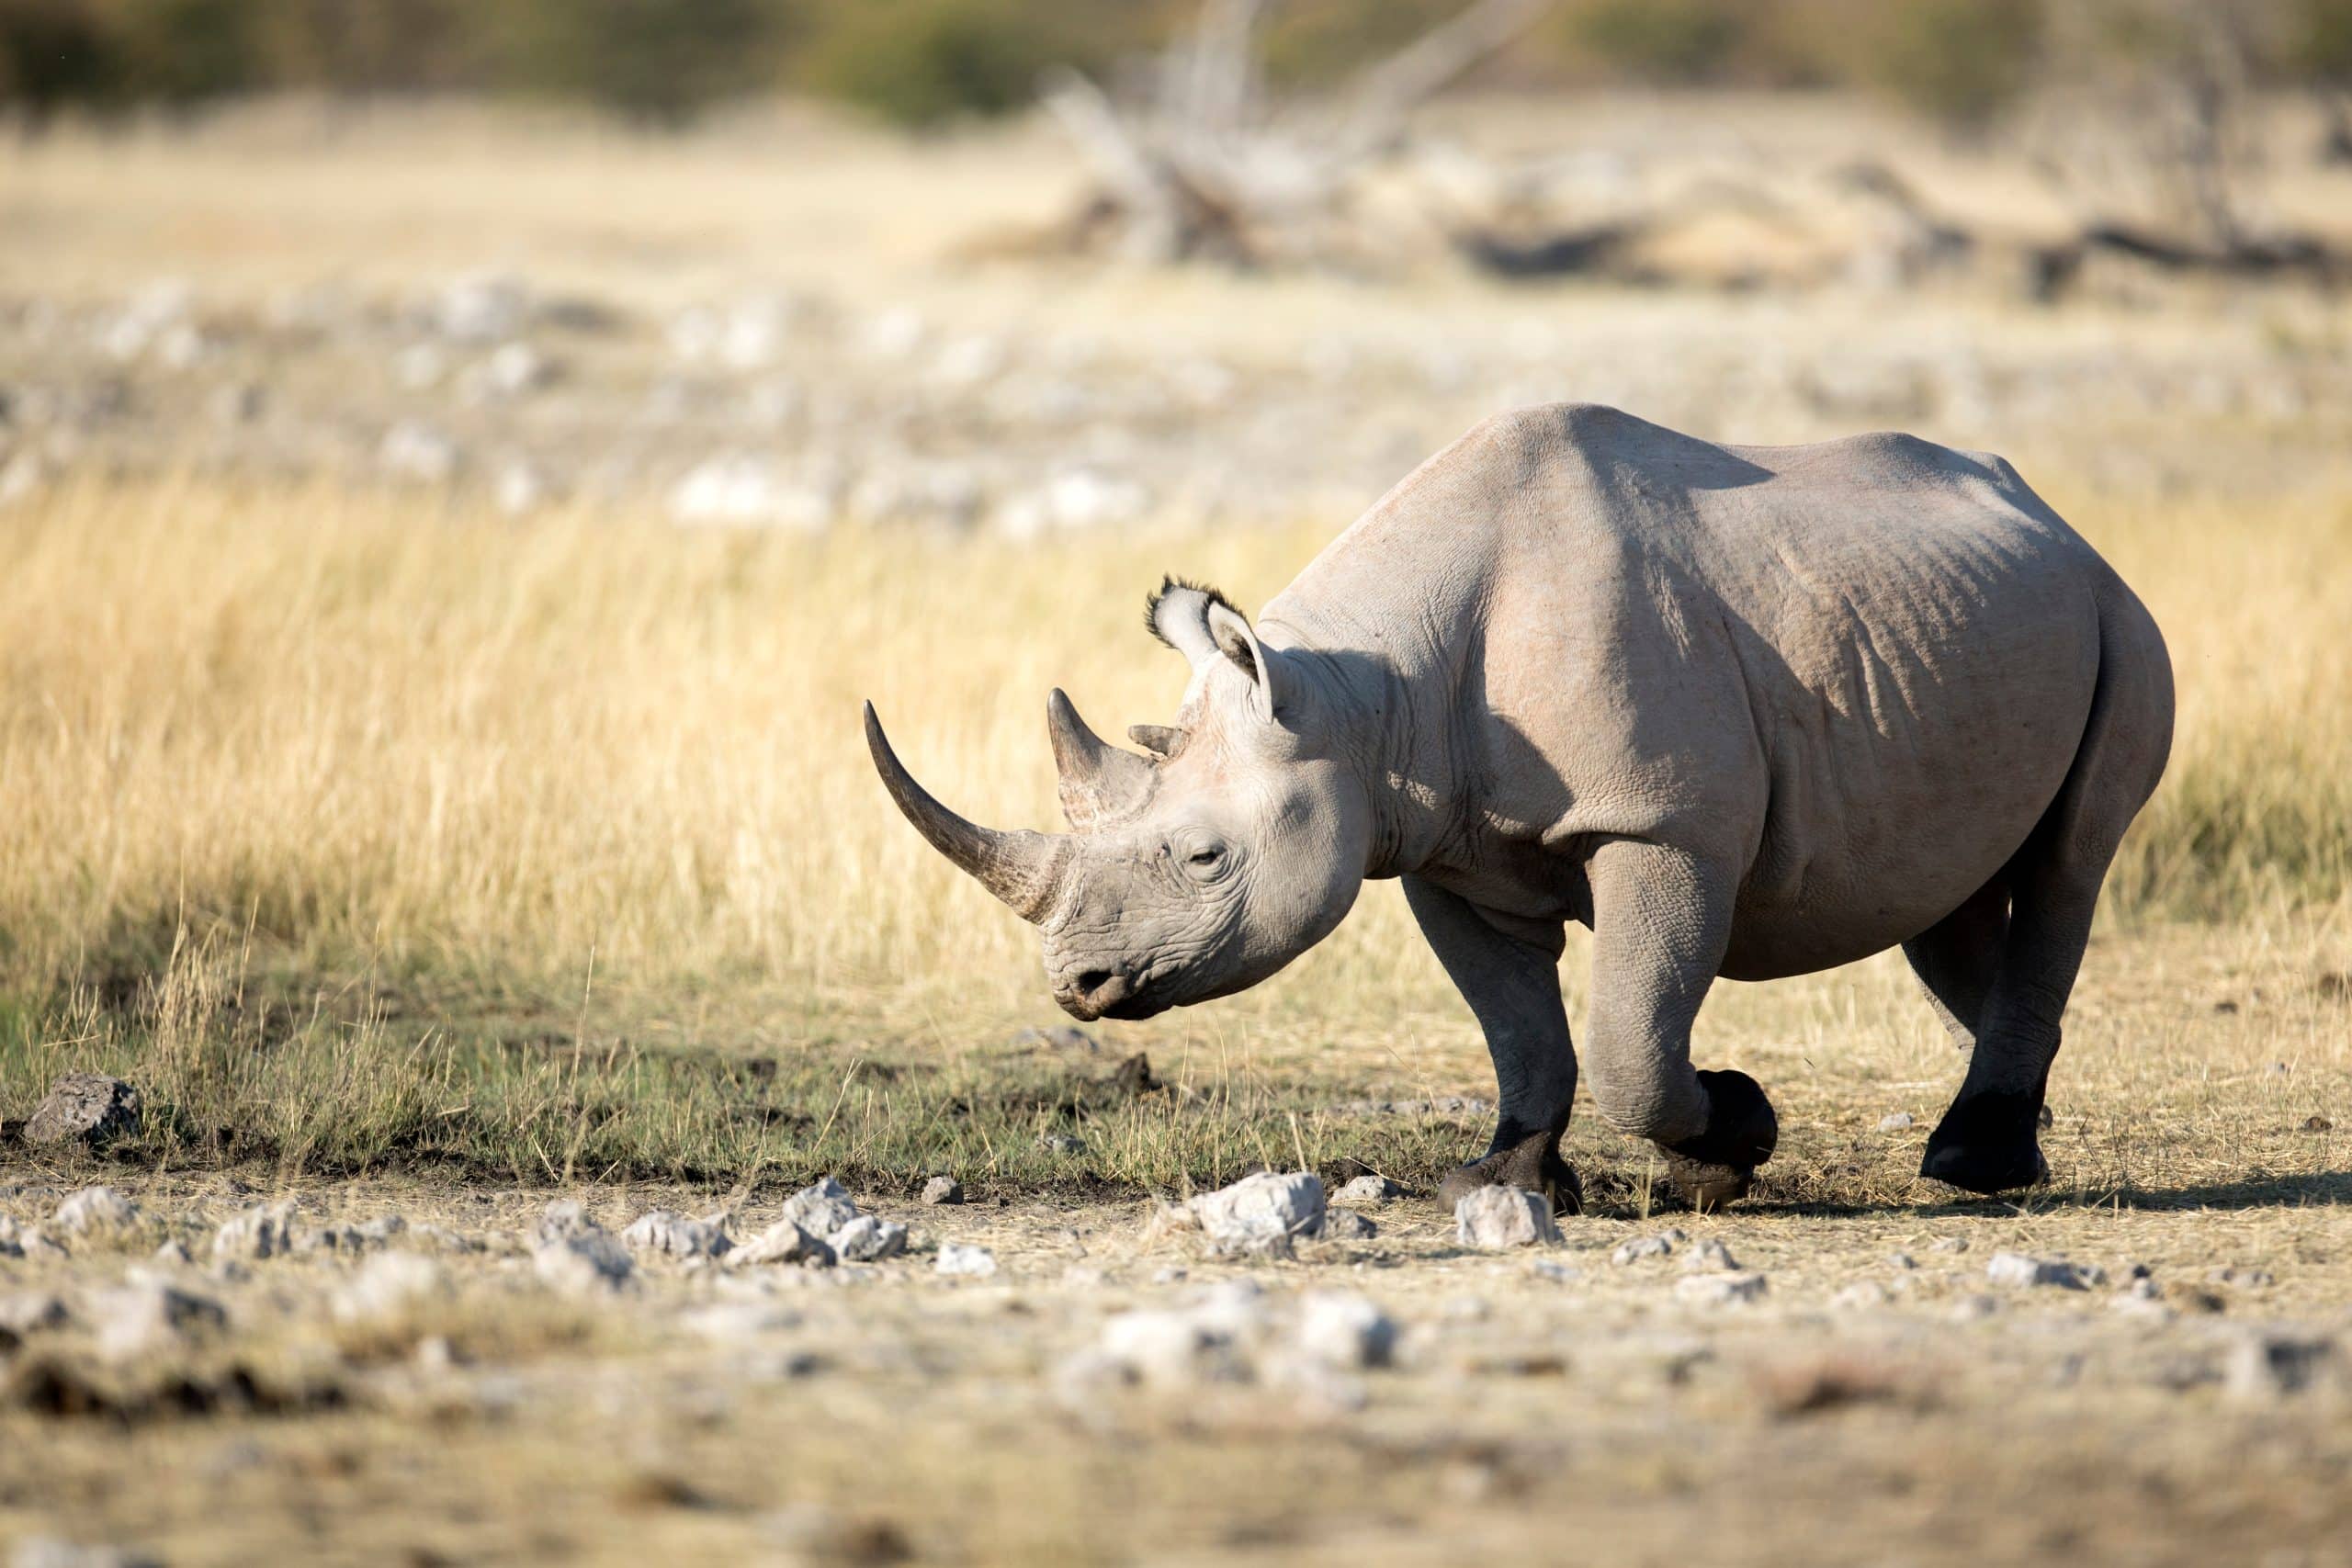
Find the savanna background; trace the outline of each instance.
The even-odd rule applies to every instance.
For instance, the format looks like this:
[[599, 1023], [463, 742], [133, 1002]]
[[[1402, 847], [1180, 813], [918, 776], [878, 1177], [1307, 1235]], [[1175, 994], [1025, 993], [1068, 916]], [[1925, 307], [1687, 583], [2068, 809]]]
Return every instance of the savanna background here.
[[[0, 0], [0, 1528], [23, 1561], [616, 1557], [660, 1541], [732, 1560], [1423, 1560], [1581, 1533], [1635, 1561], [2103, 1556], [2336, 1562], [2352, 1512], [2342, 1427], [2352, 1031], [2352, 9], [2335, 0], [1482, 0], [1046, 6], [1023, 0]], [[922, 845], [873, 780], [856, 716], [871, 697], [915, 773], [956, 807], [1002, 827], [1054, 822], [1044, 694], [1058, 683], [1103, 733], [1170, 716], [1183, 671], [1138, 626], [1141, 597], [1168, 570], [1216, 582], [1253, 611], [1391, 482], [1487, 412], [1557, 398], [1605, 401], [1706, 437], [1785, 443], [1887, 426], [2007, 456], [2142, 592], [2169, 637], [2181, 695], [2172, 770], [2119, 858], [2052, 1087], [2051, 1187], [2010, 1203], [1956, 1202], [1911, 1174], [1962, 1066], [1896, 956], [1711, 999], [1695, 1055], [1767, 1083], [1784, 1138], [1745, 1209], [1669, 1217], [1647, 1153], [1581, 1112], [1570, 1141], [1593, 1205], [1539, 1265], [1460, 1247], [1426, 1193], [1487, 1136], [1485, 1051], [1389, 885], [1317, 950], [1250, 995], [1147, 1022], [1057, 1031], [1029, 931]], [[823, 1174], [914, 1229], [912, 1259], [814, 1273], [643, 1257], [621, 1290], [574, 1292], [532, 1257], [550, 1200], [621, 1226], [650, 1208], [713, 1213], [746, 1239]], [[1153, 1224], [1155, 1206], [1264, 1168], [1393, 1179], [1375, 1237], [1238, 1264]], [[1673, 1223], [1770, 1279], [1764, 1301], [1715, 1309], [1615, 1247]], [[1394, 1366], [1297, 1369], [1308, 1299], [1347, 1291], [1394, 1314]], [[107, 1140], [38, 1142], [24, 1130], [65, 1073], [135, 1085], [142, 1113]], [[1175, 1362], [1080, 1376], [1123, 1316], [1191, 1314]], [[215, 1228], [277, 1202], [334, 1243], [259, 1262]], [[2003, 1249], [2100, 1267], [2097, 1288], [2001, 1290], [1984, 1261]], [[380, 1258], [418, 1252], [435, 1273], [389, 1309], [353, 1297]], [[998, 1275], [938, 1278], [946, 1241], [990, 1247]], [[94, 1184], [132, 1205], [99, 1224], [56, 1213]], [[350, 1227], [405, 1215], [405, 1247]], [[943, 1173], [970, 1201], [914, 1201]]]

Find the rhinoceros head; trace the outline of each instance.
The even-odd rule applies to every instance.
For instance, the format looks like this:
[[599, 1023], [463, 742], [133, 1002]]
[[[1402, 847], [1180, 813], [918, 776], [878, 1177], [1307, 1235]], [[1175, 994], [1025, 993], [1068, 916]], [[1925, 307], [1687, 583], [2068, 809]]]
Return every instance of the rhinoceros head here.
[[869, 704], [865, 714], [869, 750], [895, 802], [930, 843], [1044, 932], [1046, 972], [1059, 1005], [1079, 1019], [1136, 1019], [1245, 989], [1270, 976], [1333, 930], [1351, 906], [1364, 874], [1372, 807], [1315, 683], [1297, 656], [1262, 648], [1248, 621], [1216, 591], [1170, 581], [1147, 604], [1151, 630], [1191, 661], [1192, 675], [1175, 727], [1136, 726], [1129, 733], [1148, 756], [1112, 747], [1094, 736], [1059, 689], [1048, 698], [1048, 724], [1069, 834], [981, 829], [938, 804], [899, 763]]

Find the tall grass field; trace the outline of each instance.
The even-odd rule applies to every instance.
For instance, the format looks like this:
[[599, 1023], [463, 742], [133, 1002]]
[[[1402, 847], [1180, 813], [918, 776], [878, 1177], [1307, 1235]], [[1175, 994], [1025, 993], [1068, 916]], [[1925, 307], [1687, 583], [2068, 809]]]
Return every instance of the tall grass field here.
[[[1056, 1021], [1036, 971], [1035, 935], [926, 848], [892, 809], [864, 753], [858, 704], [874, 699], [909, 766], [946, 802], [994, 826], [1056, 826], [1044, 696], [1058, 683], [1103, 734], [1171, 715], [1184, 671], [1138, 627], [1142, 595], [1168, 570], [1217, 582], [1253, 611], [1341, 528], [1343, 517], [1256, 532], [1148, 528], [1030, 543], [849, 529], [824, 537], [694, 530], [583, 509], [520, 523], [396, 495], [187, 481], [65, 487], [0, 513], [0, 1117], [22, 1119], [55, 1071], [98, 1066], [139, 1080], [156, 1107], [139, 1148], [161, 1160], [262, 1157], [338, 1168], [444, 1159], [538, 1179], [618, 1170], [719, 1178], [834, 1164], [911, 1178], [927, 1162], [1075, 1177], [1033, 1146], [1035, 1130], [1069, 1112], [1046, 1056], [1004, 1055], [1016, 1028]], [[2251, 505], [2193, 496], [2119, 512], [2057, 476], [2030, 475], [2148, 601], [2171, 641], [2181, 715], [2170, 774], [2124, 847], [2108, 890], [2109, 932], [2228, 931], [2237, 943], [2342, 914], [2352, 854], [2352, 494]], [[1182, 1090], [1104, 1107], [1085, 1173], [1113, 1182], [1182, 1180], [1267, 1158], [1347, 1155], [1371, 1135], [1310, 1112], [1353, 1084], [1480, 1091], [1477, 1040], [1391, 887], [1377, 887], [1319, 950], [1250, 996], [1119, 1032]], [[1876, 1010], [1912, 1054], [1941, 1049], [1895, 964], [1790, 985], [1785, 1001], [1718, 1000], [1733, 1030], [1792, 1028], [1796, 1010]], [[1443, 1127], [1408, 1151], [1434, 1168], [1461, 1156]]]

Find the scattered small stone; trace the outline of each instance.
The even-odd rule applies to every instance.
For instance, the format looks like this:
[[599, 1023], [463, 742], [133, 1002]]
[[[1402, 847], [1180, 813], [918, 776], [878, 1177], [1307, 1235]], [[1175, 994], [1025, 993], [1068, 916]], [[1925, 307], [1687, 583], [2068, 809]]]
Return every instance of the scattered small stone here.
[[1189, 1276], [1189, 1271], [1183, 1268], [1173, 1266], [1165, 1266], [1155, 1271], [1150, 1277], [1149, 1282], [1156, 1286], [1166, 1286], [1183, 1282]]
[[398, 1213], [389, 1213], [365, 1223], [357, 1227], [357, 1234], [368, 1244], [380, 1245], [407, 1230], [406, 1221]]
[[1297, 1337], [1299, 1348], [1309, 1357], [1328, 1366], [1348, 1371], [1389, 1366], [1398, 1336], [1397, 1325], [1370, 1299], [1351, 1293], [1318, 1292], [1307, 1294], [1301, 1302]]
[[137, 1131], [141, 1123], [142, 1105], [139, 1090], [122, 1080], [99, 1075], [70, 1074], [55, 1079], [48, 1095], [19, 1131], [21, 1139], [28, 1144], [42, 1145], [78, 1141], [95, 1149]]
[[503, 397], [513, 397], [548, 385], [557, 378], [556, 366], [528, 343], [517, 340], [503, 344], [481, 363], [475, 373], [480, 392]]
[[1336, 1195], [1337, 1201], [1351, 1203], [1385, 1204], [1402, 1195], [1404, 1190], [1397, 1184], [1376, 1173], [1356, 1176], [1341, 1187]]
[[1327, 1210], [1322, 1180], [1315, 1173], [1303, 1171], [1286, 1174], [1259, 1173], [1221, 1190], [1194, 1196], [1183, 1206], [1217, 1252], [1237, 1255], [1290, 1256], [1295, 1239], [1320, 1235]]
[[1951, 1236], [1939, 1238], [1930, 1244], [1929, 1251], [1941, 1254], [1954, 1254], [1964, 1253], [1970, 1249], [1970, 1242], [1964, 1237]]
[[683, 1258], [713, 1258], [726, 1253], [730, 1244], [722, 1225], [707, 1221], [684, 1218], [667, 1209], [655, 1209], [639, 1217], [622, 1232], [621, 1241], [633, 1251], [660, 1253]]
[[354, 1256], [366, 1250], [368, 1244], [358, 1230], [348, 1226], [329, 1225], [305, 1228], [295, 1231], [289, 1250], [297, 1255], [309, 1255], [329, 1251], [343, 1256]]
[[859, 1211], [843, 1187], [830, 1175], [794, 1194], [784, 1205], [782, 1215], [817, 1236], [829, 1236], [859, 1216]]
[[952, 1176], [940, 1175], [931, 1178], [925, 1185], [921, 1195], [921, 1201], [928, 1206], [960, 1205], [965, 1201], [964, 1190], [959, 1181]]
[[810, 1268], [832, 1268], [838, 1257], [829, 1243], [787, 1215], [776, 1221], [758, 1236], [732, 1249], [727, 1257], [729, 1263], [738, 1267], [775, 1264], [796, 1264]]
[[1487, 1186], [1473, 1190], [1455, 1204], [1456, 1244], [1487, 1251], [1499, 1251], [1523, 1246], [1557, 1244], [1561, 1238], [1546, 1201], [1542, 1197], [1513, 1187]]
[[2332, 1339], [2302, 1338], [2265, 1333], [2241, 1339], [2231, 1350], [2223, 1372], [2224, 1386], [2233, 1396], [2245, 1400], [2269, 1401], [2303, 1393], [2324, 1384], [2340, 1384], [2347, 1381], [2343, 1355]]
[[2333, 1130], [2334, 1124], [2332, 1121], [2324, 1115], [2314, 1114], [2306, 1119], [2302, 1125], [2302, 1131], [2316, 1133], [2325, 1133]]
[[10, 1568], [160, 1568], [159, 1559], [109, 1544], [79, 1543], [44, 1535], [20, 1538], [9, 1558]]
[[484, 343], [509, 336], [523, 326], [531, 304], [529, 288], [520, 279], [504, 274], [477, 273], [457, 278], [441, 290], [428, 307], [428, 317], [434, 328], [446, 337], [461, 342]]
[[1833, 1309], [1843, 1311], [1864, 1310], [1886, 1305], [1892, 1301], [1892, 1294], [1883, 1284], [1874, 1280], [1860, 1280], [1844, 1287], [1830, 1296], [1829, 1304]]
[[601, 1231], [602, 1227], [587, 1214], [583, 1204], [576, 1200], [557, 1200], [548, 1203], [543, 1211], [535, 1229], [536, 1242], [544, 1243]]
[[0, 1328], [20, 1337], [45, 1330], [64, 1327], [73, 1321], [73, 1315], [62, 1296], [51, 1292], [28, 1291], [0, 1297]]
[[1230, 1335], [1195, 1314], [1176, 1311], [1150, 1310], [1121, 1314], [1105, 1323], [1098, 1348], [1102, 1359], [1135, 1381], [1165, 1386], [1249, 1381], [1253, 1372]]
[[426, 342], [405, 346], [394, 357], [392, 365], [394, 378], [402, 388], [411, 391], [428, 390], [441, 380], [447, 372], [447, 355], [439, 346]]
[[1049, 1153], [1072, 1155], [1084, 1153], [1086, 1146], [1083, 1140], [1072, 1134], [1057, 1132], [1041, 1134], [1037, 1141], [1040, 1147]]
[[1687, 1275], [1676, 1282], [1676, 1296], [1681, 1300], [1708, 1304], [1732, 1304], [1750, 1303], [1762, 1299], [1767, 1290], [1766, 1277], [1758, 1271], [1716, 1272]]
[[390, 476], [421, 484], [443, 484], [453, 479], [460, 464], [460, 452], [455, 442], [436, 429], [417, 421], [402, 421], [388, 430], [378, 448], [378, 462]]
[[542, 470], [529, 462], [517, 460], [501, 465], [493, 482], [493, 498], [499, 510], [508, 516], [520, 516], [535, 511], [546, 503], [551, 493], [548, 481]]
[[1882, 1118], [1877, 1124], [1877, 1130], [1883, 1132], [1894, 1132], [1908, 1129], [1916, 1125], [1916, 1119], [1908, 1111], [1898, 1111]]
[[995, 1275], [999, 1267], [992, 1252], [985, 1247], [951, 1242], [941, 1245], [936, 1258], [935, 1271], [944, 1275], [965, 1277], [986, 1277]]
[[263, 1260], [288, 1253], [292, 1247], [294, 1206], [291, 1201], [249, 1207], [221, 1224], [214, 1235], [210, 1251], [215, 1259]]
[[140, 1214], [137, 1205], [108, 1186], [100, 1185], [81, 1189], [60, 1202], [51, 1217], [53, 1228], [67, 1235], [81, 1235], [95, 1230], [110, 1230], [130, 1225]]
[[226, 1313], [217, 1302], [155, 1279], [136, 1277], [122, 1288], [96, 1293], [89, 1302], [100, 1355], [108, 1359], [121, 1359], [183, 1340], [201, 1331], [218, 1328], [226, 1323]]
[[608, 1233], [599, 1228], [543, 1241], [532, 1252], [534, 1271], [542, 1281], [566, 1294], [587, 1295], [614, 1292], [629, 1284], [635, 1268], [626, 1249]]
[[1683, 1255], [1679, 1267], [1686, 1273], [1736, 1271], [1739, 1267], [1724, 1243], [1715, 1237], [1704, 1237], [1690, 1247]]
[[20, 1227], [13, 1217], [0, 1213], [0, 1258], [62, 1258], [71, 1256], [68, 1249], [61, 1243], [49, 1236], [40, 1227]]
[[1342, 1114], [1371, 1115], [1483, 1117], [1493, 1111], [1493, 1103], [1478, 1098], [1464, 1096], [1446, 1096], [1429, 1099], [1403, 1100], [1364, 1100], [1340, 1103], [1331, 1109]]
[[2264, 1289], [2275, 1283], [2275, 1277], [2268, 1270], [2222, 1266], [2210, 1269], [2206, 1278], [2210, 1283], [2249, 1289]]
[[1319, 1237], [1327, 1241], [1362, 1241], [1373, 1239], [1378, 1233], [1378, 1226], [1370, 1218], [1350, 1210], [1332, 1208], [1328, 1210]]
[[1986, 1278], [1991, 1283], [2016, 1288], [2046, 1287], [2082, 1292], [2105, 1281], [2105, 1271], [2095, 1265], [2079, 1265], [2064, 1259], [2041, 1258], [2004, 1250], [1995, 1255], [1986, 1264]]
[[861, 1215], [835, 1233], [829, 1241], [842, 1261], [873, 1262], [899, 1256], [906, 1250], [909, 1234], [905, 1226], [870, 1215]]
[[1956, 1320], [1964, 1322], [1979, 1320], [1995, 1315], [2001, 1310], [2001, 1303], [1997, 1298], [1986, 1294], [1973, 1293], [1954, 1301], [1950, 1314]]
[[1038, 1046], [1089, 1055], [1098, 1054], [1101, 1046], [1090, 1032], [1070, 1025], [1055, 1025], [1043, 1029], [1024, 1028], [1015, 1036], [1014, 1044]]
[[400, 1251], [380, 1253], [369, 1258], [334, 1296], [332, 1309], [337, 1319], [353, 1324], [397, 1317], [447, 1290], [447, 1277], [439, 1264], [420, 1253]]
[[1887, 1255], [1884, 1260], [1890, 1267], [1902, 1271], [1908, 1271], [1916, 1269], [1917, 1266], [1916, 1260], [1908, 1254], [1899, 1250]]
[[1583, 1269], [1550, 1259], [1538, 1258], [1530, 1263], [1528, 1270], [1531, 1277], [1557, 1284], [1572, 1283], [1582, 1280], [1585, 1273]]
[[781, 527], [819, 534], [830, 526], [839, 508], [835, 492], [820, 484], [797, 482], [773, 461], [743, 453], [711, 457], [687, 472], [670, 491], [669, 507], [673, 521], [684, 525], [742, 527]]
[[1670, 1255], [1686, 1238], [1685, 1234], [1678, 1228], [1670, 1228], [1665, 1231], [1638, 1236], [1620, 1245], [1611, 1254], [1611, 1263], [1622, 1267], [1647, 1258], [1661, 1258]]
[[1147, 1054], [1137, 1053], [1124, 1058], [1105, 1081], [1106, 1087], [1116, 1094], [1130, 1098], [1158, 1092], [1164, 1087], [1152, 1072]]

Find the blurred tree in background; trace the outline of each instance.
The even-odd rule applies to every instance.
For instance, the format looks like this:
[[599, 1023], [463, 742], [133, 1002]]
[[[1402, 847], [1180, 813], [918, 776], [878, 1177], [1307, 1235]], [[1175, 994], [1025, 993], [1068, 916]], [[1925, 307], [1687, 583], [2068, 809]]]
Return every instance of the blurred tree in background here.
[[[286, 89], [368, 94], [455, 91], [550, 96], [595, 105], [643, 120], [675, 124], [725, 101], [790, 89], [842, 100], [892, 122], [919, 127], [1018, 109], [1032, 100], [1041, 70], [1138, 57], [1192, 22], [1192, 0], [1114, 0], [1078, 6], [1062, 0], [0, 0], [0, 103], [33, 122], [69, 107], [112, 113]], [[2245, 64], [2260, 85], [2311, 86], [2341, 108], [2352, 90], [2352, 0], [2188, 0], [2187, 6], [2151, 6], [2141, 0], [1559, 0], [1555, 16], [1485, 69], [1487, 82], [1532, 90], [1619, 84], [1860, 87], [1883, 93], [1961, 130], [1984, 127], [2034, 85], [2137, 54], [2178, 59], [2179, 17], [2201, 12], [2246, 41]], [[1263, 32], [1267, 74], [1279, 83], [1309, 88], [1389, 52], [1463, 7], [1467, 0], [1285, 0], [1271, 6]], [[2070, 58], [2062, 36], [2096, 39], [2100, 59]]]

